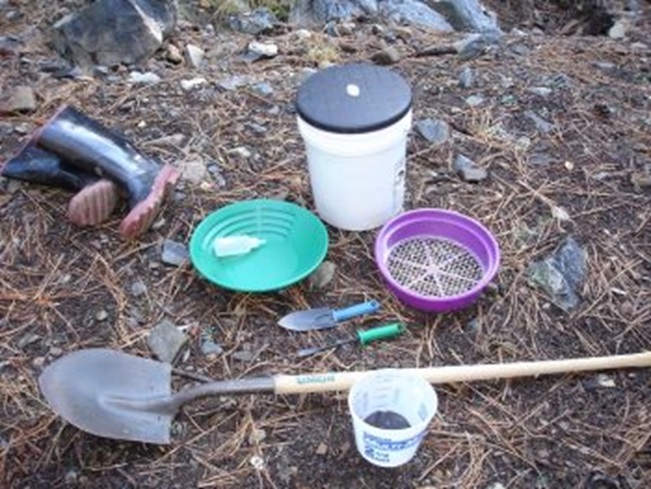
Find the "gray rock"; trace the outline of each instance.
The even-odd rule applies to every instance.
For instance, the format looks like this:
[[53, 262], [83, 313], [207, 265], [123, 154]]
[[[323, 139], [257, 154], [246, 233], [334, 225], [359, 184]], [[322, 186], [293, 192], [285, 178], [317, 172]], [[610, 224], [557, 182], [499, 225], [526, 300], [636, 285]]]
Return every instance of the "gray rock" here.
[[548, 78], [546, 83], [554, 88], [562, 89], [566, 89], [572, 87], [572, 82], [569, 76], [564, 73], [559, 73]]
[[279, 22], [275, 14], [266, 7], [261, 7], [249, 12], [243, 13], [229, 17], [228, 22], [230, 28], [236, 31], [252, 35], [261, 34], [274, 28]]
[[240, 87], [248, 85], [250, 82], [250, 78], [245, 75], [235, 75], [218, 82], [218, 86], [223, 89], [229, 91], [234, 90]]
[[496, 35], [487, 33], [474, 33], [454, 43], [453, 45], [460, 58], [464, 60], [469, 60], [483, 55], [493, 46], [498, 43], [500, 38]]
[[478, 318], [473, 318], [467, 323], [465, 327], [465, 331], [469, 333], [474, 334], [480, 331], [480, 322]]
[[201, 343], [201, 350], [204, 355], [219, 355], [223, 353], [223, 348], [212, 340], [210, 339], [203, 339]]
[[469, 183], [477, 183], [484, 180], [489, 176], [486, 170], [476, 165], [474, 161], [467, 157], [461, 154], [458, 154], [453, 161], [453, 170], [465, 181]]
[[231, 154], [235, 155], [243, 159], [247, 159], [251, 157], [253, 154], [249, 149], [244, 146], [240, 146], [232, 149], [228, 150], [228, 153]]
[[579, 293], [586, 274], [587, 254], [573, 237], [567, 237], [563, 243], [549, 256], [541, 261], [532, 263], [527, 270], [527, 274], [531, 283], [536, 286], [541, 287], [548, 295], [553, 303], [566, 312], [575, 308], [579, 302]]
[[547, 133], [554, 129], [554, 124], [550, 122], [543, 118], [533, 111], [528, 110], [523, 114], [533, 122], [538, 130], [543, 133]]
[[254, 354], [252, 351], [248, 350], [242, 350], [233, 353], [232, 356], [234, 359], [243, 362], [251, 362], [254, 358]]
[[21, 18], [22, 16], [21, 12], [17, 10], [10, 10], [5, 14], [5, 18], [8, 22], [12, 22], [17, 20]]
[[553, 162], [554, 158], [547, 154], [543, 152], [538, 152], [531, 154], [528, 158], [527, 162], [531, 165], [538, 166], [546, 166]]
[[449, 125], [444, 120], [423, 119], [425, 120], [420, 120], [415, 123], [415, 129], [425, 140], [434, 145], [441, 145], [448, 141], [450, 134]]
[[651, 188], [651, 166], [647, 166], [643, 171], [636, 172], [632, 172], [629, 177], [629, 179], [634, 188], [636, 192], [640, 193], [646, 189]]
[[[601, 388], [613, 388], [617, 387], [615, 380], [611, 377], [605, 374], [599, 374], [595, 376], [585, 379], [582, 383], [585, 389], [589, 391], [595, 391]], [[615, 487], [619, 486], [613, 480], [611, 483], [611, 479], [606, 479], [608, 480], [604, 480], [602, 484], [598, 483], [593, 487]], [[602, 482], [601, 476], [599, 482]]]
[[186, 136], [180, 133], [176, 133], [174, 134], [168, 135], [158, 138], [150, 143], [155, 143], [158, 145], [168, 145], [174, 147], [179, 147], [184, 143]]
[[532, 143], [531, 139], [526, 136], [521, 136], [516, 138], [512, 136], [511, 135], [511, 139], [514, 143], [516, 147], [523, 151], [529, 149]]
[[515, 58], [518, 59], [518, 58], [527, 56], [531, 53], [531, 49], [527, 46], [523, 44], [516, 44], [509, 46], [510, 52], [516, 55]]
[[266, 134], [268, 130], [267, 129], [266, 127], [259, 124], [252, 122], [248, 122], [250, 123], [245, 123], [246, 127], [255, 133], [259, 135], [261, 135]]
[[273, 94], [274, 92], [273, 88], [269, 83], [265, 82], [259, 82], [261, 83], [256, 83], [251, 86], [251, 89], [258, 94], [262, 96], [269, 96]]
[[131, 83], [136, 84], [153, 84], [157, 83], [162, 79], [157, 74], [150, 72], [143, 73], [136, 71], [131, 71], [127, 80]]
[[147, 293], [147, 287], [142, 281], [138, 280], [131, 285], [131, 293], [134, 297], [138, 297], [143, 295]]
[[163, 320], [152, 329], [147, 339], [148, 344], [153, 353], [160, 361], [168, 363], [173, 363], [179, 352], [186, 342], [188, 337], [169, 320]]
[[619, 19], [608, 31], [608, 36], [613, 39], [623, 39], [626, 35], [626, 23], [623, 19]]
[[175, 266], [179, 266], [187, 260], [189, 255], [188, 250], [185, 244], [168, 239], [165, 239], [163, 246], [163, 251], [161, 256], [161, 260], [163, 263]]
[[293, 4], [290, 14], [290, 20], [292, 24], [305, 27], [326, 24], [326, 32], [336, 37], [340, 34], [339, 27], [335, 22], [344, 21], [361, 17], [382, 18], [397, 24], [407, 23], [420, 25], [437, 31], [446, 32], [452, 31], [453, 28], [442, 15], [426, 4], [418, 0], [299, 0]]
[[324, 31], [328, 36], [333, 37], [340, 37], [339, 29], [336, 20], [330, 20], [326, 25], [324, 29]]
[[224, 187], [227, 183], [219, 164], [213, 161], [212, 161], [206, 166], [215, 183], [220, 187]]
[[325, 261], [309, 276], [308, 281], [310, 288], [315, 289], [321, 289], [328, 285], [333, 279], [336, 272], [336, 265], [329, 261]]
[[453, 162], [453, 171], [458, 172], [464, 169], [476, 167], [476, 163], [471, 159], [461, 154], [457, 154]]
[[32, 132], [33, 128], [33, 127], [30, 123], [24, 122], [26, 123], [20, 123], [16, 125], [13, 129], [15, 133], [22, 135], [26, 135]]
[[[505, 76], [503, 75], [499, 75], [500, 80], [499, 80], [501, 87], [507, 89], [511, 88], [515, 86], [515, 80], [511, 77]], [[513, 98], [513, 96], [514, 95], [508, 94], [503, 97], [503, 99], [506, 99]]]
[[181, 88], [185, 91], [190, 91], [195, 89], [208, 83], [205, 77], [196, 77], [192, 79], [187, 79], [181, 80], [180, 85], [181, 83]]
[[9, 0], [0, 0], [0, 9], [3, 9], [9, 6]]
[[203, 330], [201, 334], [201, 350], [204, 355], [218, 355], [223, 352], [223, 348], [218, 344], [214, 342], [213, 337], [213, 333], [212, 328], [208, 328]]
[[20, 49], [23, 44], [20, 39], [13, 36], [0, 36], [0, 53], [7, 55], [17, 55]]
[[248, 438], [249, 444], [252, 445], [258, 444], [265, 440], [267, 438], [267, 434], [265, 430], [258, 428], [253, 428]]
[[182, 174], [185, 179], [195, 184], [198, 184], [206, 180], [208, 170], [203, 158], [198, 155], [191, 155], [186, 159], [185, 159], [181, 165]]
[[167, 49], [166, 58], [169, 61], [175, 64], [179, 64], [183, 62], [183, 56], [180, 51], [179, 48], [172, 44], [170, 44]]
[[291, 24], [301, 27], [311, 27], [315, 25], [323, 25], [330, 21], [345, 20], [362, 16], [374, 15], [377, 14], [378, 6], [377, 0], [298, 0], [292, 4], [289, 17]]
[[463, 31], [497, 33], [501, 32], [498, 23], [496, 15], [487, 9], [477, 0], [426, 0], [426, 4], [436, 11], [443, 15], [447, 20], [455, 29]]
[[300, 41], [303, 41], [312, 37], [313, 37], [313, 33], [309, 30], [305, 29], [299, 29], [294, 32], [294, 36]]
[[596, 61], [593, 65], [600, 69], [606, 71], [614, 70], [617, 67], [614, 63], [606, 61]]
[[109, 66], [138, 63], [150, 57], [161, 45], [165, 37], [175, 29], [177, 14], [176, 0], [97, 0], [78, 11], [63, 18], [54, 25], [53, 40], [54, 47], [64, 56], [80, 67], [88, 68], [94, 65]]
[[[500, 74], [499, 76], [500, 80], [500, 84], [503, 88], [507, 89], [511, 88], [515, 86], [515, 81], [512, 77], [506, 76]], [[513, 96], [509, 94], [504, 97], [504, 98], [508, 98]]]
[[471, 88], [474, 82], [474, 74], [472, 70], [469, 66], [465, 66], [459, 75], [459, 87], [466, 89]]
[[95, 315], [95, 319], [100, 322], [101, 322], [107, 319], [108, 317], [108, 313], [106, 310], [102, 309], [101, 308]]
[[18, 348], [22, 349], [26, 347], [39, 341], [40, 341], [41, 337], [38, 335], [33, 333], [29, 333], [21, 337], [17, 344]]
[[542, 87], [534, 86], [536, 87], [531, 87], [527, 88], [528, 92], [541, 97], [545, 97], [549, 96], [552, 92], [552, 89], [547, 87]]
[[264, 58], [272, 58], [278, 55], [278, 46], [274, 44], [268, 43], [264, 43], [256, 41], [252, 41], [248, 46], [248, 51], [250, 54]]
[[185, 55], [186, 59], [190, 66], [196, 69], [200, 68], [202, 64], [205, 55], [205, 51], [199, 47], [192, 44], [186, 44]]
[[463, 180], [469, 183], [478, 183], [484, 180], [488, 177], [488, 173], [485, 169], [478, 167], [471, 168], [466, 168], [458, 172]]
[[385, 0], [383, 1], [378, 1], [378, 12], [381, 16], [398, 24], [412, 24], [426, 27], [432, 30], [442, 32], [450, 32], [454, 30], [452, 26], [444, 17], [424, 3], [417, 0]]
[[0, 100], [0, 113], [16, 113], [33, 112], [37, 107], [36, 98], [33, 90], [30, 86], [22, 85], [16, 87], [9, 92], [8, 96]]
[[397, 49], [392, 46], [390, 46], [375, 53], [371, 56], [371, 60], [376, 64], [381, 65], [392, 65], [400, 61], [401, 56]]
[[289, 197], [289, 193], [290, 193], [288, 189], [283, 187], [279, 187], [281, 188], [277, 188], [270, 194], [269, 194], [267, 198], [274, 200], [278, 200], [282, 201], [287, 199]]
[[480, 95], [472, 95], [466, 99], [466, 103], [472, 107], [475, 107], [480, 105], [484, 102], [484, 98]]
[[78, 483], [79, 477], [79, 473], [76, 469], [71, 469], [66, 472], [66, 473], [64, 477], [64, 482], [65, 480], [66, 485], [75, 485]]

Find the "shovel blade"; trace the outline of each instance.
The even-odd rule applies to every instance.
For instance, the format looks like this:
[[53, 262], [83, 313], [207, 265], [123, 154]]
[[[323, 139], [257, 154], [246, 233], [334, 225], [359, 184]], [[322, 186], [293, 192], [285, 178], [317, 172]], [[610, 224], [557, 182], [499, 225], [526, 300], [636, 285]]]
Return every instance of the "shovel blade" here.
[[53, 411], [79, 429], [101, 437], [158, 444], [170, 443], [170, 429], [175, 413], [147, 408], [148, 401], [171, 396], [171, 365], [122, 353], [114, 350], [98, 348], [76, 351], [58, 359], [44, 369], [39, 378], [40, 389]]

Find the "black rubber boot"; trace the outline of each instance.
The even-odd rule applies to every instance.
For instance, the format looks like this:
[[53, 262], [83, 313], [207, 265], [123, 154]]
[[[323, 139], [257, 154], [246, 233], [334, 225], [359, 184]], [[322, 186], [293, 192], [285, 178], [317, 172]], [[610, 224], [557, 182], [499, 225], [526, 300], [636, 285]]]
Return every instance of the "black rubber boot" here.
[[94, 226], [104, 221], [111, 215], [118, 201], [119, 190], [113, 182], [88, 173], [62, 160], [58, 155], [38, 147], [30, 141], [12, 158], [7, 161], [0, 169], [0, 175], [5, 177], [22, 181], [61, 188], [77, 192], [68, 204], [68, 217], [70, 221], [79, 226]]
[[39, 147], [30, 142], [26, 145], [12, 158], [7, 161], [0, 172], [5, 177], [44, 185], [62, 188], [71, 191], [77, 191], [89, 184], [94, 183], [98, 180], [97, 176], [85, 172], [74, 166], [67, 164], [57, 155]]
[[128, 199], [130, 211], [120, 226], [120, 233], [127, 238], [135, 238], [148, 230], [156, 217], [166, 195], [175, 185], [179, 177], [179, 172], [170, 165], [161, 165], [141, 153], [124, 137], [115, 133], [71, 106], [62, 106], [47, 123], [36, 132], [33, 141], [40, 146], [56, 154], [77, 167], [87, 172], [113, 180], [123, 189]]

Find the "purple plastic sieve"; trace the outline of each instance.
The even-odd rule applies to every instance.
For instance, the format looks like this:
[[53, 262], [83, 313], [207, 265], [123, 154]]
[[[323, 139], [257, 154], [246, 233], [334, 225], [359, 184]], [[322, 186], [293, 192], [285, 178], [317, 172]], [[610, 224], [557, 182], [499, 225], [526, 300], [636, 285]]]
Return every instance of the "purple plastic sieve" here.
[[500, 250], [496, 239], [486, 228], [474, 219], [454, 211], [431, 208], [424, 208], [405, 212], [386, 223], [380, 231], [375, 242], [375, 259], [381, 273], [391, 292], [405, 304], [421, 310], [439, 312], [449, 312], [469, 306], [477, 299], [487, 285], [496, 275], [500, 262]]

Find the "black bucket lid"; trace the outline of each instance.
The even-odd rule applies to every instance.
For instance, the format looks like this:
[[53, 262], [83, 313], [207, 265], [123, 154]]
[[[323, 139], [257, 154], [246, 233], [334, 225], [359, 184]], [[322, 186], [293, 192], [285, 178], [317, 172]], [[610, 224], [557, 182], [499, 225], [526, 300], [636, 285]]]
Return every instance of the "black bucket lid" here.
[[406, 115], [412, 104], [412, 94], [409, 86], [403, 77], [389, 69], [369, 64], [356, 63], [329, 67], [314, 74], [304, 81], [299, 88], [296, 99], [296, 109], [301, 118], [309, 124], [325, 131], [337, 133], [363, 133], [377, 130], [387, 127], [396, 122]]

